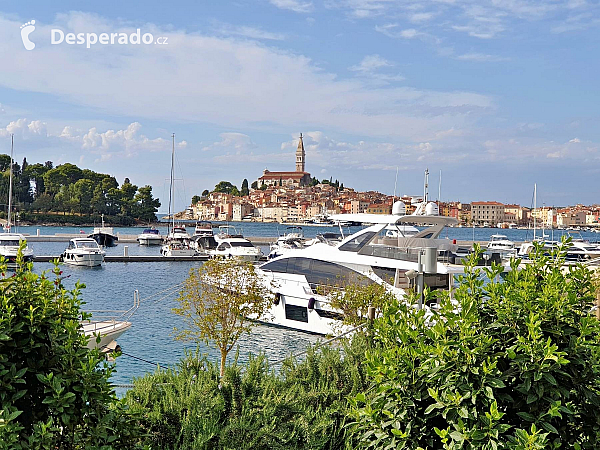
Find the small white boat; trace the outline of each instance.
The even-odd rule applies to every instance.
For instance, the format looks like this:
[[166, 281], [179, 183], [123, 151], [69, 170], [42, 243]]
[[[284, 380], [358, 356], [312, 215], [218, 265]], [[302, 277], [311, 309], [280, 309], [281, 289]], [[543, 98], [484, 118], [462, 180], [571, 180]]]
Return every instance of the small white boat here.
[[[15, 267], [17, 263], [17, 256], [20, 245], [25, 239], [23, 235], [18, 233], [0, 233], [0, 256], [5, 258], [9, 267]], [[34, 253], [33, 255], [33, 250], [26, 245], [23, 251], [23, 259], [25, 262], [29, 262], [33, 261]]]
[[487, 246], [489, 250], [512, 251], [515, 249], [515, 245], [513, 241], [509, 240], [507, 236], [499, 234], [495, 234], [491, 236], [490, 241]]
[[160, 254], [163, 256], [169, 256], [167, 257], [176, 256], [195, 256], [197, 252], [191, 245], [189, 241], [185, 241], [171, 240], [166, 244], [161, 247]]
[[212, 223], [208, 221], [199, 221], [196, 225], [194, 233], [191, 238], [192, 243], [191, 244], [196, 250], [198, 252], [204, 252], [215, 249], [217, 246], [213, 230]]
[[158, 229], [153, 227], [149, 228], [143, 230], [141, 234], [138, 235], [137, 240], [140, 245], [160, 245], [163, 240]]
[[219, 233], [215, 237], [218, 244], [217, 248], [212, 250], [207, 250], [208, 254], [212, 257], [228, 259], [233, 258], [248, 261], [258, 261], [263, 255], [262, 251], [256, 247], [231, 225], [219, 226]]
[[293, 249], [300, 249], [305, 248], [307, 240], [304, 236], [302, 228], [299, 226], [289, 226], [284, 234], [279, 237], [276, 242], [272, 243], [270, 246], [270, 252], [267, 259], [271, 259], [281, 255], [287, 251]]
[[77, 266], [93, 267], [101, 265], [104, 261], [105, 252], [103, 251], [95, 240], [91, 238], [74, 238], [69, 241], [69, 245], [62, 255], [62, 261], [66, 264]]
[[184, 225], [176, 225], [174, 224], [170, 232], [169, 232], [167, 236], [167, 240], [189, 240], [191, 237], [187, 231]]
[[[104, 352], [110, 352], [115, 350], [117, 346], [116, 340], [126, 331], [131, 327], [132, 323], [130, 320], [139, 307], [140, 303], [139, 292], [135, 289], [133, 306], [130, 309], [122, 311], [87, 311], [93, 314], [92, 318], [80, 322], [84, 334], [88, 339], [87, 348], [92, 349], [97, 348]], [[114, 313], [121, 313], [115, 317]]]

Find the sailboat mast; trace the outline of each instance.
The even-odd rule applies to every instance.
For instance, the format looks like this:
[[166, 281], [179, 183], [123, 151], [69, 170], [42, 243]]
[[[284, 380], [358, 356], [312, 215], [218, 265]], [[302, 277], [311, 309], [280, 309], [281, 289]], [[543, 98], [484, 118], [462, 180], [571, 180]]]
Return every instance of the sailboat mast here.
[[172, 227], [175, 228], [174, 209], [174, 203], [173, 205], [174, 199], [174, 138], [175, 134], [173, 132], [172, 137], [172, 152], [171, 165], [170, 182], [169, 205], [169, 213], [172, 217]]
[[534, 223], [533, 238], [535, 241], [536, 237], [536, 217], [537, 211], [536, 213], [537, 205], [537, 185], [535, 182], [534, 187], [534, 215], [533, 213], [534, 219]]
[[11, 157], [10, 161], [9, 192], [8, 204], [7, 223], [7, 230], [10, 231], [11, 227], [11, 218], [12, 200], [13, 178], [13, 158], [14, 138], [14, 134], [11, 134]]

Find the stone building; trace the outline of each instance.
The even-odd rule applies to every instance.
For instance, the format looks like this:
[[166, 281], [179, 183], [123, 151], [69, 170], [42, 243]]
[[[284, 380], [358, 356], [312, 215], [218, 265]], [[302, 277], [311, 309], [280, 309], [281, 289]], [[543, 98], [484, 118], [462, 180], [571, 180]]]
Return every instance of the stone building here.
[[299, 142], [295, 156], [296, 162], [296, 171], [284, 171], [272, 172], [266, 169], [264, 171], [262, 176], [258, 178], [257, 183], [259, 187], [263, 185], [270, 186], [295, 186], [300, 187], [309, 185], [311, 181], [311, 175], [305, 171], [306, 156], [304, 147], [302, 134], [300, 134]]

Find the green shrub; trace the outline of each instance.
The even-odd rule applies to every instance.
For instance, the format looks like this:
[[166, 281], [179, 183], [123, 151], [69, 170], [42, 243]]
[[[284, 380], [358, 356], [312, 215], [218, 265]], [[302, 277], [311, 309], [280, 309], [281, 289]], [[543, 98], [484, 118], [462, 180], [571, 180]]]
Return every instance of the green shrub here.
[[83, 286], [79, 283], [74, 291], [65, 290], [60, 281], [60, 269], [55, 267], [53, 280], [48, 278], [48, 274], [38, 275], [31, 271], [32, 265], [22, 265], [11, 275], [6, 273], [6, 263], [1, 262], [0, 333], [0, 449], [53, 449], [134, 448], [139, 439], [139, 433], [133, 419], [118, 402], [109, 380], [112, 369], [98, 350], [87, 350], [87, 339], [81, 332], [79, 291]]
[[563, 268], [564, 255], [557, 253], [545, 257], [538, 247], [535, 259], [520, 270], [517, 261], [512, 262], [512, 271], [499, 283], [501, 268], [486, 269], [484, 274], [474, 267], [478, 254], [473, 257], [451, 301], [447, 295], [428, 292], [428, 299], [438, 296], [441, 301], [440, 311], [428, 314], [396, 301], [386, 307], [382, 318], [375, 322], [375, 349], [367, 352], [367, 374], [372, 387], [353, 398], [353, 429], [364, 448], [526, 449], [545, 448], [597, 448], [600, 436], [600, 371], [599, 348], [600, 324], [590, 313], [595, 294], [590, 272], [582, 266]]
[[341, 349], [311, 350], [303, 361], [286, 360], [278, 373], [270, 369], [264, 356], [252, 358], [243, 368], [236, 364], [227, 367], [222, 382], [219, 378], [219, 367], [196, 355], [188, 354], [175, 370], [161, 370], [134, 381], [134, 388], [126, 394], [125, 403], [143, 418], [140, 423], [150, 438], [147, 443], [153, 448], [176, 449], [339, 449], [344, 447], [347, 438], [344, 426], [347, 419], [348, 395], [353, 395], [365, 388], [362, 364], [366, 342], [361, 337]]

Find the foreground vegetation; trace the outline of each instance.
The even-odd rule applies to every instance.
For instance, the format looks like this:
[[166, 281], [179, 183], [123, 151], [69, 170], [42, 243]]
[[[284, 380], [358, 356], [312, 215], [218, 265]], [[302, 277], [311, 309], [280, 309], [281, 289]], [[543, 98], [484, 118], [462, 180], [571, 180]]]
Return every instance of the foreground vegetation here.
[[11, 276], [6, 276], [6, 264], [0, 263], [1, 278], [0, 317], [0, 449], [106, 449], [110, 448], [133, 449], [141, 442], [141, 434], [132, 417], [117, 398], [109, 381], [112, 370], [98, 350], [87, 350], [88, 339], [80, 333], [81, 303], [78, 296], [81, 285], [72, 291], [65, 290], [61, 284], [60, 271], [57, 267], [53, 274], [37, 275], [31, 271], [31, 264], [23, 265]]
[[[256, 356], [244, 365], [232, 363], [221, 378], [219, 366], [198, 354], [189, 354], [172, 370], [161, 369], [137, 380], [124, 399], [117, 403], [105, 380], [110, 371], [76, 336], [77, 293], [67, 293], [56, 284], [24, 270], [4, 281], [2, 321], [0, 331], [0, 397], [2, 413], [0, 443], [9, 442], [11, 448], [55, 448], [124, 448], [139, 446], [170, 449], [342, 449], [346, 448], [409, 449], [519, 449], [596, 448], [600, 438], [600, 324], [591, 311], [596, 296], [592, 273], [583, 267], [562, 268], [562, 255], [545, 256], [538, 252], [532, 263], [517, 271], [517, 261], [502, 281], [497, 266], [479, 272], [473, 265], [479, 256], [475, 254], [451, 299], [443, 292], [426, 292], [428, 302], [439, 302], [440, 310], [420, 311], [390, 298], [383, 306], [383, 314], [366, 333], [356, 334], [353, 339], [334, 348], [311, 349], [302, 360], [291, 359], [271, 366], [264, 356]], [[67, 308], [53, 314], [50, 300]], [[23, 302], [24, 312], [15, 313], [16, 298]], [[40, 362], [18, 356], [34, 352]], [[51, 430], [47, 446], [42, 439], [46, 429]], [[21, 317], [22, 325], [16, 326], [14, 317]], [[23, 337], [31, 333], [33, 345]]]

